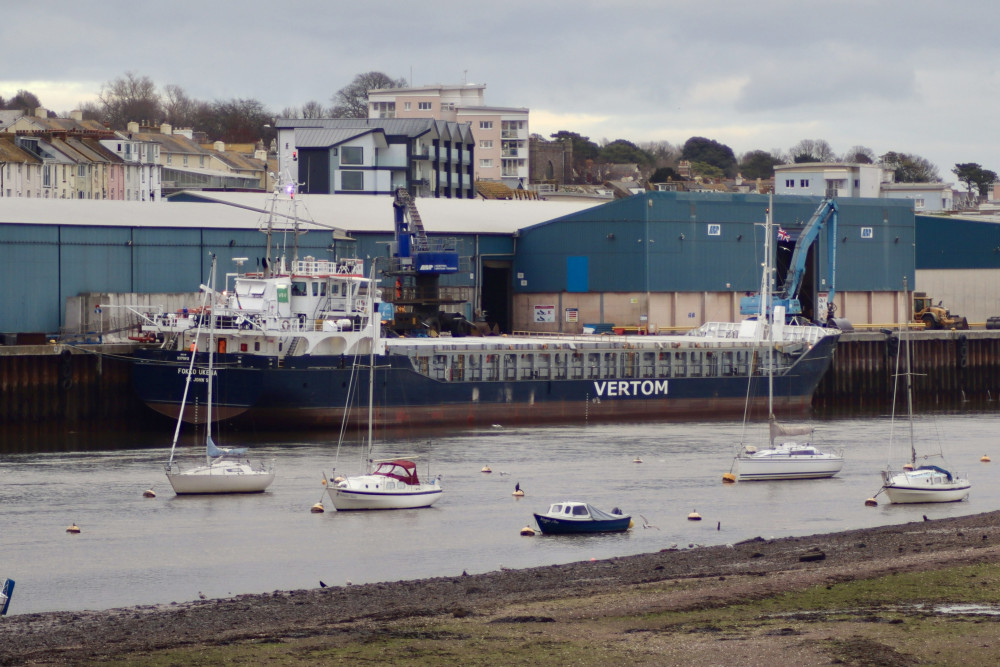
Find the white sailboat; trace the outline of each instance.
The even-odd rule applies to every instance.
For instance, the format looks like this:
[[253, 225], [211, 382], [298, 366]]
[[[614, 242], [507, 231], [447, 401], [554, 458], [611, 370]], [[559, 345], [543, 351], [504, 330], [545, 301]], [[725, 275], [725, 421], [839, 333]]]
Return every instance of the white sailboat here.
[[[354, 510], [374, 510], [409, 509], [429, 507], [442, 497], [443, 491], [439, 479], [434, 477], [422, 482], [419, 477], [414, 457], [375, 460], [371, 458], [374, 444], [373, 432], [374, 414], [375, 353], [379, 341], [381, 324], [374, 301], [375, 291], [374, 264], [368, 286], [368, 325], [371, 334], [368, 373], [368, 405], [367, 438], [365, 443], [366, 473], [326, 482], [328, 495], [337, 511]], [[345, 405], [345, 421], [350, 407]]]
[[[190, 354], [190, 362], [180, 411], [166, 468], [166, 476], [176, 494], [205, 494], [256, 493], [265, 491], [275, 479], [273, 463], [254, 465], [242, 457], [246, 452], [246, 448], [218, 448], [212, 437], [212, 416], [214, 373], [214, 327], [209, 323], [209, 332], [206, 401], [208, 414], [206, 424], [204, 465], [182, 470], [175, 464], [174, 459], [190, 383], [195, 373], [195, 360], [201, 323]], [[203, 302], [201, 321], [215, 317], [210, 308], [205, 308], [209, 294], [215, 295], [214, 284], [216, 260], [213, 255], [210, 281], [212, 288], [206, 290], [206, 298]]]
[[[883, 488], [892, 504], [956, 502], [967, 499], [971, 488], [971, 483], [967, 476], [949, 471], [944, 465], [943, 454], [939, 451], [936, 455], [923, 455], [919, 466], [914, 436], [912, 390], [912, 354], [909, 328], [907, 325], [905, 339], [906, 371], [905, 375], [910, 451], [910, 461], [897, 472], [888, 464], [882, 472]], [[894, 441], [899, 371], [899, 353], [897, 353], [889, 450], [891, 454]], [[927, 462], [932, 458], [940, 458], [942, 465], [934, 465]]]
[[[772, 278], [773, 274], [772, 251], [773, 228], [770, 205], [766, 214], [764, 251], [765, 258], [761, 289], [762, 298], [760, 312], [756, 323], [758, 333], [767, 337], [769, 342], [766, 363], [768, 382], [768, 422], [769, 446], [761, 449], [745, 444], [742, 440], [733, 464], [734, 472], [723, 476], [726, 481], [750, 481], [810, 479], [833, 477], [842, 469], [844, 461], [842, 452], [833, 453], [820, 451], [807, 440], [813, 430], [810, 425], [788, 425], [779, 423], [774, 414], [773, 404], [774, 392], [774, 376], [776, 332], [785, 326], [785, 308], [781, 306], [772, 307]], [[749, 415], [750, 394], [748, 390], [747, 411]], [[805, 440], [791, 439], [795, 436], [805, 436]], [[744, 434], [746, 429], [746, 418], [744, 424]]]

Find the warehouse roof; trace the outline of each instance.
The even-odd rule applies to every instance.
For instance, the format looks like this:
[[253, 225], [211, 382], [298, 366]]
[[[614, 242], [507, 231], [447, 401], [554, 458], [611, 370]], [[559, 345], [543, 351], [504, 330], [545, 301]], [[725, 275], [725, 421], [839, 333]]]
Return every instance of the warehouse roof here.
[[[0, 224], [50, 224], [73, 225], [256, 229], [270, 207], [271, 195], [263, 193], [207, 192], [189, 191], [171, 201], [153, 203], [101, 200], [69, 200], [6, 198], [0, 210]], [[589, 201], [498, 200], [421, 198], [415, 200], [427, 233], [482, 234], [510, 234], [519, 229], [572, 214], [602, 203]], [[386, 195], [298, 195], [297, 213], [301, 220], [312, 220], [326, 227], [334, 227], [350, 232], [392, 232], [394, 228], [393, 197]], [[289, 212], [290, 206], [285, 202], [280, 212]]]

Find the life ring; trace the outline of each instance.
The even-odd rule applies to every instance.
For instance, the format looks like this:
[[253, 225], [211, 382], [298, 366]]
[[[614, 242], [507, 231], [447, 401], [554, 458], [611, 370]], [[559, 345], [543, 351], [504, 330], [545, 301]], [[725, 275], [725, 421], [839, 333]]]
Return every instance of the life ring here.
[[289, 321], [287, 320], [283, 320], [281, 324], [281, 329], [284, 331], [288, 331], [290, 327]]

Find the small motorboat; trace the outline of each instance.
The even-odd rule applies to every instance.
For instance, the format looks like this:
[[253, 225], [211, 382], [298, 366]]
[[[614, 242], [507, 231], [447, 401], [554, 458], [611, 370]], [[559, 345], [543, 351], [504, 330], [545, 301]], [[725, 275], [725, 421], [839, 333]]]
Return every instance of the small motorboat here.
[[552, 504], [547, 513], [543, 514], [534, 513], [534, 517], [540, 530], [544, 534], [563, 534], [613, 532], [623, 532], [629, 529], [632, 524], [631, 516], [623, 514], [617, 507], [609, 514], [587, 503], [574, 501], [568, 501]]

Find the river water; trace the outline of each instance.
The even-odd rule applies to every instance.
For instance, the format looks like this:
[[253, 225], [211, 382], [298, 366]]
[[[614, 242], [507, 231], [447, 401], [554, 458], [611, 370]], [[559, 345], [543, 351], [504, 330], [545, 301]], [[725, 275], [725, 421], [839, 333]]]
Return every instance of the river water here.
[[[996, 463], [979, 462], [984, 453], [998, 456], [999, 414], [981, 413], [941, 414], [917, 422], [918, 443], [936, 451], [942, 441], [951, 469], [969, 472], [974, 486], [968, 502], [933, 505], [891, 505], [880, 495], [878, 508], [863, 503], [880, 489], [879, 472], [887, 460], [891, 420], [886, 416], [816, 421], [815, 445], [845, 449], [846, 463], [838, 477], [824, 480], [721, 484], [721, 475], [729, 470], [743, 426], [735, 421], [470, 430], [383, 443], [375, 455], [428, 454], [432, 474], [441, 474], [445, 495], [433, 508], [417, 510], [337, 513], [325, 496], [321, 481], [336, 459], [335, 435], [315, 433], [249, 438], [254, 458], [275, 459], [278, 478], [264, 495], [177, 497], [162, 474], [171, 432], [135, 433], [36, 434], [11, 445], [0, 457], [0, 575], [18, 582], [9, 614], [109, 608], [311, 587], [444, 576], [598, 559], [688, 546], [733, 543], [750, 538], [804, 535], [990, 511], [1000, 508]], [[607, 511], [616, 506], [635, 517], [635, 528], [624, 534], [528, 538], [518, 533], [551, 503], [562, 500], [585, 500]], [[355, 473], [361, 445], [344, 445], [338, 472]], [[896, 452], [890, 456], [897, 465], [907, 457], [908, 439], [896, 424]], [[311, 514], [310, 507], [322, 499], [329, 511]], [[517, 482], [526, 493], [522, 499], [511, 495]], [[183, 457], [194, 460], [196, 448], [188, 444]], [[152, 486], [158, 497], [143, 498], [143, 491]], [[704, 520], [688, 521], [688, 514], [696, 510]], [[80, 534], [65, 532], [75, 522]]]

